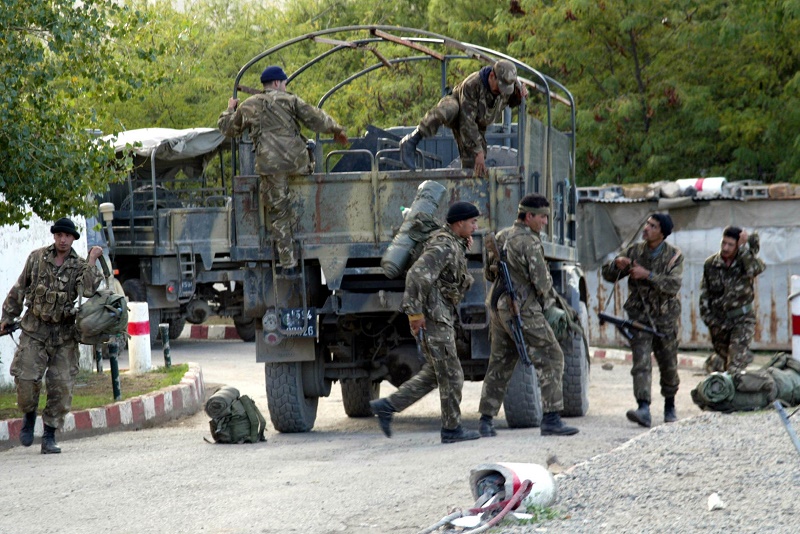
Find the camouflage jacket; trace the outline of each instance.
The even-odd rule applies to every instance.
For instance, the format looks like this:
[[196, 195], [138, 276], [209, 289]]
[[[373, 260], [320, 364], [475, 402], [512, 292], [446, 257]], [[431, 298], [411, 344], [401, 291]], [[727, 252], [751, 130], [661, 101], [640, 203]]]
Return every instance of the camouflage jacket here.
[[[752, 310], [741, 313], [737, 312], [752, 304], [754, 300], [754, 279], [763, 272], [766, 267], [763, 261], [757, 257], [757, 248], [753, 248], [748, 244], [744, 244], [738, 251], [731, 264], [727, 265], [718, 253], [711, 256], [705, 261], [701, 283], [699, 304], [701, 317], [708, 326], [720, 326], [737, 320], [745, 315], [755, 315]], [[736, 317], [727, 317], [736, 313]]]
[[28, 307], [20, 325], [24, 331], [35, 338], [43, 340], [49, 336], [53, 324], [73, 325], [75, 317], [75, 302], [79, 295], [88, 298], [95, 293], [102, 279], [100, 273], [95, 267], [91, 266], [72, 249], [64, 262], [60, 267], [55, 264], [56, 253], [54, 244], [33, 251], [29, 256], [22, 273], [8, 295], [3, 305], [2, 320], [10, 322], [18, 318], [22, 312], [23, 304]]
[[[553, 284], [548, 264], [545, 258], [540, 234], [533, 231], [521, 221], [516, 221], [513, 225], [497, 233], [496, 238], [498, 249], [505, 252], [505, 259], [514, 288], [515, 297], [521, 311], [528, 313], [541, 313], [555, 303]], [[489, 300], [499, 289], [498, 285], [503, 283], [491, 267], [498, 260], [490, 254], [484, 270], [485, 279], [493, 282], [489, 295]], [[503, 298], [496, 303], [500, 310], [508, 307], [507, 299]]]
[[256, 172], [263, 176], [277, 173], [308, 174], [313, 171], [307, 148], [307, 139], [301, 134], [301, 125], [319, 133], [337, 133], [344, 130], [336, 121], [321, 110], [306, 103], [294, 94], [267, 88], [263, 93], [252, 96], [239, 105], [236, 111], [223, 110], [218, 120], [218, 130], [228, 137], [237, 137], [247, 130], [253, 142], [256, 159]]
[[481, 150], [485, 154], [487, 149], [486, 144], [485, 133], [488, 127], [499, 120], [506, 106], [518, 106], [521, 102], [518, 89], [510, 95], [493, 95], [490, 89], [482, 80], [480, 70], [470, 75], [455, 87], [452, 96], [459, 102], [458, 124], [450, 125], [460, 137], [463, 148], [468, 151], [469, 157], [474, 158]]
[[454, 234], [448, 225], [433, 234], [426, 243], [423, 253], [410, 268], [406, 276], [406, 287], [402, 305], [403, 311], [407, 314], [422, 314], [428, 319], [454, 326], [457, 319], [457, 306], [473, 282], [472, 276], [468, 273], [466, 255], [466, 240]]
[[[682, 285], [683, 263], [684, 259], [680, 250], [664, 241], [653, 254], [644, 240], [631, 245], [620, 255], [628, 258], [652, 272], [651, 278], [640, 280], [629, 278], [628, 283], [629, 294], [624, 307], [630, 319], [639, 321], [649, 325], [651, 318], [655, 327], [664, 331], [670, 329], [679, 318], [681, 310], [680, 299], [677, 295]], [[605, 280], [613, 283], [620, 279], [627, 277], [630, 273], [630, 268], [620, 271], [613, 260], [602, 267], [602, 275]]]

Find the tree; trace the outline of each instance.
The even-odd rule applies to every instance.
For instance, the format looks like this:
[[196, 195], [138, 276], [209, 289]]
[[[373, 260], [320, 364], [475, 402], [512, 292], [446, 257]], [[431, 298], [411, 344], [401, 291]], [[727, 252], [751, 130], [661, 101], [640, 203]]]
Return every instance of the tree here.
[[47, 220], [74, 213], [87, 214], [95, 210], [91, 194], [105, 190], [107, 183], [120, 177], [113, 148], [95, 138], [93, 130], [99, 125], [97, 106], [109, 101], [129, 99], [137, 89], [158, 82], [134, 74], [134, 69], [143, 62], [154, 62], [158, 51], [138, 38], [137, 31], [149, 22], [141, 13], [116, 3], [99, 0], [6, 0], [0, 14], [0, 47], [4, 50], [0, 67], [0, 224], [25, 224], [32, 212]]

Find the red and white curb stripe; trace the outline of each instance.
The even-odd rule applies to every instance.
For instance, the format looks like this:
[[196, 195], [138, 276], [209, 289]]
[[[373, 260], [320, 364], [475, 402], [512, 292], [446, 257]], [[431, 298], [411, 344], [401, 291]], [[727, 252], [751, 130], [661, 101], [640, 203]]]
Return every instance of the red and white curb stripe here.
[[[135, 430], [156, 425], [183, 415], [194, 414], [205, 406], [205, 387], [202, 370], [197, 363], [189, 363], [189, 369], [178, 385], [99, 408], [71, 412], [66, 415], [64, 424], [56, 436], [60, 439], [66, 439], [103, 433], [116, 430]], [[20, 418], [0, 421], [0, 450], [18, 445], [19, 434], [24, 421]], [[43, 432], [43, 423], [41, 417], [37, 417], [34, 434], [39, 438]]]
[[[624, 350], [609, 348], [589, 348], [593, 358], [604, 360], [609, 360], [624, 361], [630, 363], [634, 360], [631, 352]], [[704, 365], [706, 360], [706, 356], [694, 356], [678, 354], [678, 366], [682, 368], [697, 369], [704, 369]]]
[[225, 340], [229, 339], [234, 340], [239, 340], [241, 339], [236, 330], [235, 326], [223, 325], [186, 325], [178, 339], [204, 339]]

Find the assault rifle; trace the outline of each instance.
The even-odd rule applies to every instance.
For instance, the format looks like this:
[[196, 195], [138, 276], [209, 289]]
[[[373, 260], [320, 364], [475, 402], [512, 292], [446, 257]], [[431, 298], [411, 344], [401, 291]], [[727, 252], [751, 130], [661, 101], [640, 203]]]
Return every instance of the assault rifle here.
[[12, 333], [20, 328], [20, 322], [18, 321], [13, 321], [15, 322], [8, 323], [6, 326], [5, 330], [0, 330], [0, 337], [12, 334]]
[[659, 337], [665, 337], [666, 335], [638, 321], [628, 319], [624, 319], [603, 313], [598, 313], [599, 324], [602, 325], [607, 322], [613, 324], [623, 335], [629, 341], [633, 339], [634, 335], [632, 329], [638, 330]]
[[487, 251], [495, 255], [498, 259], [498, 273], [500, 277], [500, 281], [503, 285], [509, 305], [509, 309], [512, 314], [511, 329], [519, 358], [525, 365], [530, 367], [532, 363], [528, 355], [524, 337], [520, 314], [519, 307], [516, 301], [513, 285], [505, 258], [505, 253], [498, 249], [494, 233], [490, 232], [484, 236], [483, 241]]

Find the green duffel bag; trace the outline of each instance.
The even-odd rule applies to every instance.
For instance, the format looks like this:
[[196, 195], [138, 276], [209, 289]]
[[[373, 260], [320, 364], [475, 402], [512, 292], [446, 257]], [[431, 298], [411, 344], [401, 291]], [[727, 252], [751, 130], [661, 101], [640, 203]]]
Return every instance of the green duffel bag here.
[[209, 420], [211, 434], [215, 443], [254, 443], [266, 441], [265, 435], [266, 421], [254, 402], [246, 395], [242, 395], [231, 403], [224, 416]]

